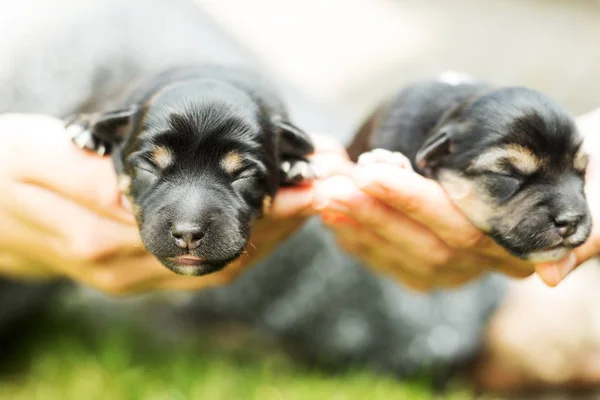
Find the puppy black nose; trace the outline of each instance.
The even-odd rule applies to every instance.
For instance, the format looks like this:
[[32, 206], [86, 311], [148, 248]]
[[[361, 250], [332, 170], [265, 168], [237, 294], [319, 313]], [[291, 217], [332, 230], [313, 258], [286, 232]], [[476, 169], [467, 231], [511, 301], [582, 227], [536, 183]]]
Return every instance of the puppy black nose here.
[[582, 215], [570, 215], [568, 216], [561, 216], [555, 219], [555, 225], [557, 229], [558, 233], [561, 237], [566, 238], [572, 235], [576, 232], [578, 226], [582, 219]]
[[191, 250], [197, 248], [200, 244], [206, 230], [202, 228], [197, 226], [184, 223], [176, 223], [172, 228], [171, 232], [172, 236], [175, 240], [175, 243], [179, 248]]

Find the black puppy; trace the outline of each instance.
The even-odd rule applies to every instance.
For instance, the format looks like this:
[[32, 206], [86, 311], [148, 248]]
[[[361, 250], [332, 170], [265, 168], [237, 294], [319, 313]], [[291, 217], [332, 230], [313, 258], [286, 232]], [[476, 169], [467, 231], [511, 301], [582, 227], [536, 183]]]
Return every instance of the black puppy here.
[[584, 192], [584, 178], [588, 159], [582, 148], [582, 140], [570, 115], [551, 99], [536, 91], [519, 87], [496, 88], [471, 80], [456, 82], [438, 80], [413, 84], [403, 89], [389, 102], [380, 107], [363, 125], [349, 147], [349, 154], [355, 162], [361, 153], [378, 148], [402, 153], [408, 157], [415, 171], [440, 183], [458, 207], [477, 226], [514, 255], [530, 261], [546, 261], [560, 259], [570, 249], [582, 244], [590, 234], [591, 218]]
[[291, 185], [313, 177], [306, 156], [314, 151], [310, 138], [288, 120], [288, 115], [275, 90], [259, 75], [246, 69], [208, 65], [169, 69], [142, 81], [126, 92], [115, 109], [94, 113], [78, 114], [67, 123], [75, 144], [103, 155], [111, 153], [122, 190], [132, 203], [145, 248], [176, 274], [204, 275], [221, 269], [244, 253], [254, 220], [268, 211], [272, 199], [281, 185]]

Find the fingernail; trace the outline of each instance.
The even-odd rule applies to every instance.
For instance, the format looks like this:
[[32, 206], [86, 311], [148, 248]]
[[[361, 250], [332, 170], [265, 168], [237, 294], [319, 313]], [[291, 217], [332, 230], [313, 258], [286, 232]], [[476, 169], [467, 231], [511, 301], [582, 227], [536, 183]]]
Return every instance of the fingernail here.
[[357, 165], [366, 165], [374, 163], [377, 161], [376, 156], [371, 152], [366, 152], [368, 153], [364, 153], [359, 156], [357, 161]]
[[345, 205], [337, 201], [334, 201], [330, 200], [315, 207], [319, 210], [323, 211], [327, 211], [341, 213], [347, 213], [349, 212], [349, 208]]
[[555, 286], [557, 285], [568, 276], [571, 271], [575, 268], [576, 264], [576, 257], [574, 253], [570, 253], [569, 255], [562, 259], [554, 263], [540, 265], [536, 268], [540, 276], [544, 281], [546, 283], [551, 286]]
[[335, 225], [337, 226], [350, 224], [352, 221], [350, 218], [342, 214], [337, 213], [333, 212], [327, 212], [323, 213], [321, 218], [326, 225]]

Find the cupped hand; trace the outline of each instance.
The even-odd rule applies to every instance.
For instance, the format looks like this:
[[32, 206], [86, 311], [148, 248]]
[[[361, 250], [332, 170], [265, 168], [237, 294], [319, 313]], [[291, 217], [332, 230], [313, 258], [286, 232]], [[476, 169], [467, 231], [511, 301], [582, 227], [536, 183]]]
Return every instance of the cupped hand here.
[[[220, 272], [201, 277], [188, 277], [177, 275], [168, 270], [144, 250], [134, 218], [120, 195], [111, 160], [78, 150], [71, 142], [60, 120], [45, 116], [26, 114], [0, 114], [0, 226], [0, 273], [23, 279], [67, 277], [92, 287], [114, 294], [122, 294], [163, 289], [180, 289], [191, 290], [228, 283], [246, 268], [268, 254], [275, 246], [298, 228], [313, 211], [314, 192], [321, 180], [299, 187], [282, 189], [274, 200], [271, 213], [255, 225], [246, 254]], [[323, 177], [338, 173], [349, 164], [342, 147], [334, 141], [315, 135], [316, 151], [312, 158]]]
[[468, 282], [489, 271], [499, 271], [514, 277], [527, 277], [535, 271], [533, 265], [513, 257], [479, 230], [453, 205], [443, 189], [437, 182], [420, 176], [411, 169], [409, 161], [401, 154], [382, 151], [375, 151], [362, 156], [350, 177], [332, 177], [322, 186], [318, 194], [318, 207], [323, 213], [323, 220], [334, 232], [340, 244], [344, 249], [363, 261], [367, 266], [394, 278], [415, 289], [423, 291], [443, 287], [454, 287]]
[[578, 125], [584, 135], [591, 158], [586, 185], [586, 190], [595, 225], [589, 240], [558, 262], [535, 265], [512, 256], [473, 225], [452, 203], [440, 185], [413, 172], [407, 159], [400, 154], [381, 151], [370, 152], [362, 156], [350, 177], [331, 177], [317, 195], [317, 202], [325, 223], [330, 226], [342, 247], [372, 268], [393, 277], [418, 290], [427, 290], [438, 287], [453, 287], [471, 281], [483, 273], [497, 271], [513, 277], [524, 278], [536, 272], [547, 285], [556, 286], [577, 266], [600, 253], [600, 108], [578, 119]]

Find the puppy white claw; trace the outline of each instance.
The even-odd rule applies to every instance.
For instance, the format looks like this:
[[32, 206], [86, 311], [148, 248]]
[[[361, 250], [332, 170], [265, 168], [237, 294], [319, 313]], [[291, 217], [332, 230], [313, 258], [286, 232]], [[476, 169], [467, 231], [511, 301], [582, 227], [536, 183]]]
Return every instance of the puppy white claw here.
[[81, 130], [76, 134], [71, 137], [72, 141], [81, 149], [89, 149], [93, 148], [93, 143], [94, 141], [91, 132], [87, 130]]
[[392, 152], [388, 150], [384, 149], [375, 149], [371, 151], [360, 155], [357, 162], [360, 165], [366, 165], [380, 163], [394, 165], [406, 169], [412, 169], [412, 167], [409, 159], [401, 153], [397, 152]]
[[291, 168], [291, 163], [288, 161], [283, 161], [280, 166], [281, 170], [286, 174], [288, 174]]
[[313, 169], [309, 163], [303, 160], [293, 161], [294, 162], [284, 161], [281, 166], [281, 169], [284, 174], [284, 183], [291, 184], [297, 184], [301, 182], [308, 181], [316, 178], [316, 175]]
[[95, 153], [100, 156], [103, 156], [107, 154], [107, 149], [106, 145], [96, 138], [91, 131], [84, 126], [77, 123], [71, 123], [66, 125], [67, 132], [71, 138], [72, 142], [80, 149], [90, 151]]

